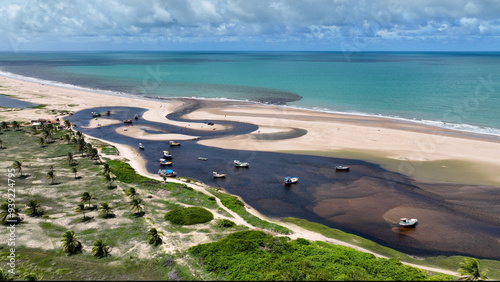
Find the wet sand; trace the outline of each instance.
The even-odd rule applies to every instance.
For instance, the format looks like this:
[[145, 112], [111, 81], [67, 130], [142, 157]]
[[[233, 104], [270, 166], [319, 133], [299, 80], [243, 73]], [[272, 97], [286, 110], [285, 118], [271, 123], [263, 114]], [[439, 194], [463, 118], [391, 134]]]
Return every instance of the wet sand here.
[[[215, 142], [221, 138], [231, 138], [235, 140], [249, 135], [258, 136], [258, 127], [250, 123], [242, 123], [209, 119], [195, 121], [188, 119], [190, 113], [204, 106], [209, 102], [187, 104], [164, 118], [171, 124], [144, 120], [142, 116], [147, 109], [124, 107], [106, 107], [82, 110], [67, 119], [78, 125], [75, 129], [91, 136], [118, 143], [129, 145], [145, 160], [145, 166], [150, 173], [156, 173], [160, 167], [158, 161], [162, 156], [162, 150], [169, 150], [173, 156], [173, 169], [177, 171], [179, 176], [194, 178], [216, 187], [222, 187], [230, 193], [241, 196], [246, 202], [264, 215], [277, 218], [291, 216], [317, 222], [371, 239], [381, 244], [416, 256], [439, 255], [464, 255], [500, 260], [500, 189], [494, 186], [458, 184], [418, 181], [404, 175], [386, 170], [375, 164], [357, 160], [318, 156], [258, 151], [246, 147], [239, 150], [210, 147], [201, 144]], [[109, 124], [96, 127], [85, 128], [91, 119], [90, 111], [112, 111], [111, 119], [121, 120], [132, 117], [137, 112], [141, 117], [128, 127], [140, 127], [149, 134], [180, 134], [197, 139], [180, 141], [182, 145], [178, 147], [168, 147], [168, 140], [145, 140], [122, 135], [124, 124]], [[262, 132], [262, 139], [282, 140], [304, 136], [304, 131], [291, 129], [285, 132]], [[416, 228], [401, 230], [397, 224], [400, 217], [417, 217], [420, 221]], [[287, 187], [282, 184], [283, 177], [288, 175], [301, 177], [299, 183]], [[250, 168], [235, 168], [232, 163], [234, 159], [250, 162]], [[351, 165], [351, 172], [335, 172], [334, 167], [339, 164]], [[228, 174], [225, 179], [212, 179], [212, 171]], [[189, 126], [172, 125], [170, 121], [189, 122]], [[145, 144], [145, 150], [138, 150], [138, 142]], [[208, 157], [207, 161], [197, 161], [198, 156]], [[207, 122], [214, 122], [218, 129], [214, 130]]]

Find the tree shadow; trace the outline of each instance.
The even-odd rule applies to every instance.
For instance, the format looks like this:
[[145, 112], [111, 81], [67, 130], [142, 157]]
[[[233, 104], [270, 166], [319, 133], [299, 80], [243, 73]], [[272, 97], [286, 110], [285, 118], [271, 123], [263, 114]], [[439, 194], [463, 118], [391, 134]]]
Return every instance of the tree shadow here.
[[83, 178], [80, 176], [78, 176], [74, 178], [74, 179], [78, 180]]
[[55, 185], [53, 186], [61, 184], [61, 182], [56, 182], [48, 184], [51, 185]]
[[24, 179], [25, 179], [31, 176], [30, 174], [24, 174], [22, 175], [21, 175], [17, 178]]
[[102, 214], [98, 216], [101, 218], [107, 219], [112, 218], [116, 218], [116, 215], [114, 213], [110, 213], [108, 214]]
[[145, 214], [145, 212], [143, 211], [138, 213], [133, 213], [132, 216], [135, 217], [143, 217]]
[[93, 218], [94, 217], [86, 216], [85, 217], [80, 219], [79, 221], [82, 222], [88, 222], [92, 220]]

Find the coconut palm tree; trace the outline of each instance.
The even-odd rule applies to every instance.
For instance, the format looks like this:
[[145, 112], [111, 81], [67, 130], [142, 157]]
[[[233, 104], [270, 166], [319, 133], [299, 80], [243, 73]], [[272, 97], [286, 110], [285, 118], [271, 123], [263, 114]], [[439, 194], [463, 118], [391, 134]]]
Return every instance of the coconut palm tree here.
[[81, 152], [82, 154], [82, 158], [84, 155], [84, 153], [86, 149], [86, 145], [90, 145], [91, 147], [91, 145], [86, 143], [84, 139], [75, 139], [76, 141], [76, 145], [78, 152]]
[[44, 212], [40, 209], [41, 205], [38, 202], [38, 201], [32, 199], [32, 200], [29, 201], [26, 208], [26, 212], [28, 216], [34, 217], [41, 216]]
[[68, 152], [67, 156], [68, 164], [69, 165], [71, 165], [73, 163], [74, 159], [73, 154], [72, 152]]
[[3, 140], [0, 139], [0, 149], [3, 149]]
[[108, 256], [111, 251], [111, 250], [108, 245], [107, 247], [106, 241], [101, 240], [103, 239], [97, 239], [93, 244], [92, 253], [94, 257], [96, 257], [100, 258]]
[[103, 203], [101, 203], [101, 205], [100, 210], [104, 213], [106, 218], [110, 216], [111, 213], [112, 215], [112, 211], [113, 207], [110, 206], [109, 203], [105, 202]]
[[71, 122], [69, 120], [65, 120], [64, 122], [64, 126], [68, 129], [72, 128], [71, 127]]
[[87, 219], [86, 218], [85, 211], [85, 207], [83, 203], [79, 203], [77, 206], [77, 209], [74, 211], [78, 213], [83, 213], [83, 220]]
[[162, 240], [161, 236], [160, 236], [155, 228], [151, 228], [148, 233], [148, 240], [149, 244], [151, 244], [155, 246], [162, 244]]
[[39, 143], [41, 147], [43, 147], [45, 143], [45, 139], [42, 137], [41, 136], [38, 140], [38, 144]]
[[98, 150], [95, 148], [93, 148], [90, 150], [89, 157], [91, 160], [95, 160], [99, 158]]
[[141, 203], [140, 199], [133, 199], [131, 203], [131, 209], [135, 214], [139, 214], [143, 212], [143, 208], [141, 204], [139, 203]]
[[81, 202], [83, 203], [87, 201], [88, 201], [88, 209], [92, 208], [91, 207], [91, 202], [90, 204], [91, 199], [98, 199], [94, 197], [92, 197], [92, 195], [88, 192], [84, 192], [81, 196]]
[[62, 235], [61, 245], [64, 251], [68, 255], [74, 254], [83, 252], [82, 251], [82, 245], [80, 241], [78, 240], [73, 231], [67, 231]]
[[486, 269], [481, 271], [479, 261], [475, 258], [464, 258], [464, 262], [460, 263], [458, 271], [458, 273], [463, 276], [459, 279], [461, 280], [470, 281], [476, 281], [485, 280], [487, 279], [486, 274], [487, 270]]
[[12, 167], [15, 169], [19, 169], [20, 173], [21, 178], [23, 176], [22, 171], [22, 167], [23, 165], [21, 161], [16, 160], [16, 161], [13, 162]]
[[48, 129], [44, 129], [43, 132], [44, 139], [47, 141], [48, 140], [52, 141], [51, 140], [52, 136], [53, 135], [52, 130]]
[[103, 166], [103, 175], [109, 174], [111, 171], [110, 167], [108, 163], [104, 163]]
[[0, 128], [6, 130], [4, 129], [8, 129], [9, 128], [6, 122], [5, 121], [1, 121], [3, 122], [0, 122]]
[[63, 139], [64, 137], [64, 140], [68, 143], [66, 144], [70, 144], [71, 140], [71, 138], [70, 134], [64, 134]]
[[135, 188], [134, 187], [130, 187], [128, 191], [127, 190], [126, 195], [130, 197], [133, 200], [138, 193], [137, 192]]
[[15, 130], [17, 130], [20, 126], [18, 122], [17, 121], [13, 121], [12, 124], [12, 128]]
[[72, 171], [75, 175], [74, 177], [76, 180], [77, 176], [76, 177], [77, 172], [78, 172], [76, 167], [74, 167], [73, 166]]
[[51, 179], [51, 184], [54, 184], [55, 174], [55, 173], [52, 168], [51, 170], [47, 172], [46, 177], [46, 179]]
[[19, 209], [17, 208], [13, 208], [9, 207], [9, 203], [6, 199], [0, 206], [0, 219], [3, 225], [4, 224], [8, 221], [6, 220], [19, 222], [23, 220], [19, 215]]

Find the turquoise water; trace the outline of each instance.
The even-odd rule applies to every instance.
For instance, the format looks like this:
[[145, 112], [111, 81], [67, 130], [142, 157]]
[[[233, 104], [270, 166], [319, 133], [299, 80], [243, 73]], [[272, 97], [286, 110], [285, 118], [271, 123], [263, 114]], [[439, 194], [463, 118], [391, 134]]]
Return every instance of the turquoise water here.
[[76, 86], [101, 91], [163, 97], [195, 97], [246, 100], [326, 111], [352, 113], [391, 117], [478, 133], [500, 135], [500, 53], [364, 53], [352, 54], [321, 52], [254, 52], [207, 53], [191, 52], [84, 52], [78, 53], [0, 53], [0, 70], [5, 76], [14, 74], [39, 80], [57, 85]]

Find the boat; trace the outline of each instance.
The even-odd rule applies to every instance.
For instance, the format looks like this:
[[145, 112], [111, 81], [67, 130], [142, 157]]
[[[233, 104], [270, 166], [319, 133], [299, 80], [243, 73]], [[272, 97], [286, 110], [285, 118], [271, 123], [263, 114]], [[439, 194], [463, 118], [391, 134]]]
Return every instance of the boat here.
[[208, 159], [209, 158], [203, 157], [198, 157], [198, 160], [207, 161]]
[[159, 169], [158, 173], [161, 177], [165, 176], [168, 177], [172, 177], [176, 176], [177, 173], [171, 169], [164, 169], [166, 170]]
[[249, 163], [247, 162], [242, 162], [238, 160], [234, 160], [234, 165], [237, 167], [248, 167], [249, 165]]
[[160, 159], [159, 162], [160, 160], [160, 165], [172, 165], [172, 162], [168, 161], [165, 159]]
[[173, 141], [169, 141], [169, 145], [172, 146], [180, 146], [180, 143]]
[[144, 149], [144, 145], [141, 143], [139, 143], [139, 149], [145, 150]]
[[299, 179], [298, 177], [292, 177], [289, 176], [285, 177], [283, 181], [284, 181], [284, 184], [290, 184], [297, 183]]
[[170, 155], [168, 151], [164, 150], [163, 152], [163, 156], [166, 158], [171, 158], [172, 157], [171, 153]]
[[399, 225], [402, 227], [415, 227], [413, 226], [417, 225], [418, 220], [415, 218], [407, 219], [409, 218], [401, 218], [399, 222]]
[[349, 171], [350, 167], [348, 166], [344, 166], [340, 165], [335, 167], [336, 171]]
[[91, 112], [92, 117], [101, 117], [101, 114], [98, 112]]
[[132, 123], [132, 119], [126, 119], [122, 122], [125, 123]]
[[136, 113], [134, 116], [135, 121], [136, 120], [138, 120], [138, 115]]
[[223, 178], [227, 175], [222, 173], [213, 172], [213, 177], [216, 178]]

